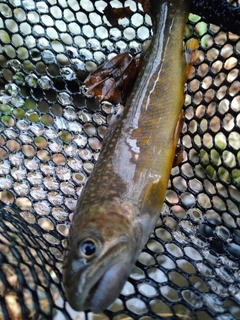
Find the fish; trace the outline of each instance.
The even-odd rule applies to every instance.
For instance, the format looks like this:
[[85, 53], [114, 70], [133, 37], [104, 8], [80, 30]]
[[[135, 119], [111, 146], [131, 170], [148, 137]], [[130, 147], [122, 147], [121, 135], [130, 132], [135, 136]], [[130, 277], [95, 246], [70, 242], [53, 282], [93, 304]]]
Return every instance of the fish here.
[[183, 40], [186, 22], [190, 11], [190, 0], [152, 0], [151, 4], [153, 15], [153, 37], [142, 68], [120, 119], [110, 128], [105, 140], [98, 160], [79, 198], [69, 231], [63, 264], [63, 284], [67, 300], [73, 309], [80, 311], [102, 312], [111, 305], [119, 295], [154, 227], [159, 217], [166, 193], [182, 122], [182, 109], [184, 102], [184, 86], [188, 72], [188, 65], [185, 58], [183, 46]]

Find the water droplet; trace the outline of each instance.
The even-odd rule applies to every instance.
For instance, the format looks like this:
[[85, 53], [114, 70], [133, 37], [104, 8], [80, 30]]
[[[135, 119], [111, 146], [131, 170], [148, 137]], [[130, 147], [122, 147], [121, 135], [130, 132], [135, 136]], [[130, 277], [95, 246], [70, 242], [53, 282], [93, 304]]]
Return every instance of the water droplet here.
[[107, 102], [104, 102], [101, 107], [103, 111], [104, 112], [108, 115], [114, 113], [114, 109], [112, 104]]
[[67, 219], [68, 217], [68, 212], [59, 207], [55, 207], [54, 209], [53, 207], [52, 213], [53, 217], [58, 221], [63, 221]]
[[10, 60], [8, 63], [8, 64], [13, 70], [18, 71], [20, 70], [22, 65], [19, 60], [13, 59], [14, 60]]
[[23, 73], [19, 72], [18, 72], [14, 74], [13, 78], [15, 83], [19, 85], [23, 85], [25, 82], [25, 75]]
[[81, 59], [81, 60], [88, 61], [93, 60], [93, 54], [90, 50], [83, 48], [84, 49], [80, 49], [79, 55]]
[[20, 91], [20, 88], [15, 84], [12, 83], [5, 85], [5, 89], [8, 93], [12, 95], [12, 97], [16, 97]]
[[232, 296], [240, 302], [240, 289], [235, 285], [230, 285], [229, 287], [229, 291]]
[[55, 139], [49, 142], [49, 146], [50, 150], [52, 150], [54, 152], [60, 152], [62, 150], [63, 146], [63, 144], [61, 140], [59, 139]]
[[212, 311], [217, 313], [221, 313], [225, 311], [225, 307], [223, 301], [215, 294], [203, 294], [202, 297], [207, 307]]
[[215, 317], [215, 320], [236, 320], [236, 318], [231, 316], [228, 312], [227, 314], [223, 314]]
[[28, 175], [27, 180], [33, 185], [40, 185], [42, 182], [42, 174], [41, 176], [40, 172], [32, 172], [28, 173]]
[[45, 131], [45, 129], [43, 125], [34, 124], [30, 126], [30, 130], [37, 136], [38, 136], [42, 135]]
[[206, 277], [213, 277], [214, 275], [213, 270], [204, 264], [202, 263], [197, 263], [196, 265], [199, 271], [200, 272]]
[[14, 183], [14, 189], [17, 194], [21, 196], [26, 196], [27, 193], [28, 195], [29, 188], [28, 184], [27, 184], [24, 182], [18, 182]]
[[14, 179], [18, 180], [22, 180], [25, 179], [27, 172], [25, 168], [26, 167], [19, 166], [21, 167], [15, 168], [17, 167], [12, 168], [11, 173], [11, 174], [14, 178]]
[[37, 170], [39, 166], [39, 162], [34, 158], [35, 159], [25, 159], [24, 163], [25, 165], [28, 169], [34, 171], [32, 170], [36, 171]]
[[25, 120], [18, 120], [16, 123], [16, 125], [20, 130], [27, 131], [29, 128], [29, 123]]
[[72, 102], [72, 97], [68, 94], [65, 92], [60, 92], [57, 96], [58, 99], [61, 104], [65, 106], [71, 104]]
[[19, 137], [22, 142], [26, 144], [28, 144], [32, 143], [33, 139], [32, 141], [32, 137], [26, 134], [20, 134]]
[[64, 109], [63, 116], [68, 120], [72, 120], [76, 119], [77, 115], [75, 111], [75, 108], [71, 106], [66, 106]]
[[87, 142], [87, 137], [83, 135], [75, 135], [74, 137], [74, 141], [78, 146], [83, 148], [84, 147], [86, 146]]
[[58, 132], [55, 130], [51, 128], [49, 128], [45, 130], [45, 134], [49, 137], [47, 138], [54, 139], [58, 137]]
[[65, 198], [65, 202], [64, 200], [65, 205], [69, 210], [74, 211], [76, 207], [77, 202], [78, 201], [72, 198]]
[[68, 129], [68, 121], [65, 119], [61, 117], [56, 117], [55, 120], [55, 125], [56, 125], [58, 129], [62, 130], [64, 129]]
[[95, 113], [93, 116], [93, 120], [96, 124], [101, 125], [106, 124], [106, 118], [102, 115], [98, 113]]
[[220, 278], [226, 282], [230, 283], [234, 282], [234, 278], [231, 275], [231, 274], [230, 270], [229, 270], [222, 266], [223, 267], [217, 268], [215, 268], [215, 270], [217, 274]]
[[225, 256], [220, 256], [220, 259], [224, 265], [228, 268], [233, 269], [238, 269], [239, 267], [237, 263], [231, 260]]
[[86, 160], [90, 160], [92, 157], [92, 152], [88, 149], [79, 149], [79, 157], [80, 155], [81, 159]]
[[36, 212], [40, 215], [48, 215], [50, 212], [50, 206], [48, 202], [46, 201], [40, 201], [42, 202], [37, 202], [34, 204], [34, 208]]
[[63, 167], [59, 167], [57, 168], [56, 169], [56, 174], [59, 179], [63, 181], [67, 181], [68, 180], [71, 178], [71, 173], [67, 168]]
[[14, 154], [10, 154], [9, 157], [9, 161], [10, 161], [12, 165], [16, 166], [20, 166], [22, 164], [23, 160], [23, 158], [24, 158], [22, 153], [16, 153]]
[[102, 49], [101, 48], [101, 46], [99, 41], [94, 38], [90, 38], [87, 42], [87, 46], [94, 51]]
[[202, 307], [203, 305], [202, 295], [198, 295], [193, 292], [189, 290], [183, 290], [182, 293], [182, 295], [184, 299], [188, 304], [197, 309]]
[[10, 104], [12, 99], [12, 96], [4, 94], [0, 96], [0, 102], [3, 104]]
[[0, 182], [1, 190], [8, 189], [10, 189], [12, 186], [12, 180], [11, 180], [7, 178], [0, 177]]
[[24, 99], [19, 95], [17, 96], [12, 98], [11, 101], [12, 105], [18, 108], [23, 106], [24, 104]]
[[52, 177], [45, 177], [43, 181], [43, 182], [47, 189], [52, 190], [57, 190], [59, 186], [59, 183]]
[[85, 63], [82, 61], [78, 59], [71, 59], [71, 62], [73, 66], [76, 70], [85, 70]]
[[27, 9], [35, 9], [35, 1], [31, 0], [22, 0], [22, 5]]
[[76, 79], [76, 75], [75, 71], [68, 67], [64, 67], [63, 69], [62, 67], [61, 73], [62, 77], [66, 80], [68, 81], [72, 81], [72, 80]]
[[213, 265], [215, 265], [217, 263], [218, 259], [218, 258], [214, 253], [209, 251], [210, 250], [203, 250], [202, 253], [203, 255], [206, 259], [208, 261]]
[[215, 279], [211, 279], [213, 280], [208, 281], [208, 283], [210, 286], [213, 292], [222, 297], [223, 297], [223, 298], [228, 296], [228, 291], [219, 281], [218, 283]]
[[63, 196], [59, 194], [59, 192], [52, 191], [54, 192], [49, 192], [48, 194], [48, 198], [49, 202], [50, 202], [55, 206], [61, 205], [63, 202]]
[[208, 243], [207, 243], [203, 241], [199, 238], [193, 235], [190, 235], [190, 238], [193, 243], [200, 248], [203, 248], [208, 246]]
[[56, 63], [56, 58], [52, 51], [48, 50], [46, 50], [42, 52], [42, 58], [45, 63], [48, 64]]
[[77, 133], [81, 133], [82, 131], [82, 125], [79, 123], [75, 121], [74, 122], [70, 122], [68, 123], [68, 127], [71, 132]]
[[75, 58], [78, 57], [78, 50], [74, 47], [67, 46], [66, 49], [68, 54], [71, 58]]
[[191, 233], [195, 233], [195, 228], [193, 224], [189, 221], [185, 220], [181, 220], [183, 221], [180, 221], [179, 225], [185, 232], [189, 234]]
[[71, 168], [72, 170], [77, 172], [82, 170], [83, 166], [82, 163], [83, 162], [77, 159], [75, 159], [71, 158], [73, 159], [68, 159], [68, 164]]
[[92, 117], [92, 115], [86, 110], [81, 110], [83, 111], [79, 111], [78, 114], [79, 119], [83, 122], [87, 122], [91, 121]]
[[16, 130], [10, 129], [6, 129], [4, 132], [6, 136], [10, 139], [14, 139], [18, 136], [18, 132]]
[[9, 174], [10, 170], [10, 166], [8, 162], [5, 160], [4, 161], [0, 161], [0, 174], [4, 175]]
[[29, 86], [33, 87], [37, 87], [38, 77], [34, 74], [29, 74], [26, 78], [26, 82], [27, 82]]
[[44, 190], [40, 187], [32, 187], [30, 191], [31, 196], [36, 200], [41, 200], [45, 199], [47, 194], [45, 190]]
[[46, 76], [42, 76], [38, 81], [39, 85], [44, 89], [46, 90], [49, 89], [53, 86], [53, 83], [50, 78]]
[[67, 155], [73, 157], [77, 154], [77, 148], [72, 145], [64, 145], [64, 150]]
[[102, 47], [107, 49], [107, 51], [112, 52], [114, 51], [114, 44], [112, 42], [108, 40], [104, 40], [102, 43]]
[[41, 166], [41, 170], [47, 177], [47, 175], [51, 175], [55, 174], [55, 167], [51, 165], [47, 164], [42, 164]]
[[73, 185], [68, 182], [63, 182], [60, 184], [60, 188], [63, 193], [67, 195], [71, 195], [75, 196], [75, 190]]

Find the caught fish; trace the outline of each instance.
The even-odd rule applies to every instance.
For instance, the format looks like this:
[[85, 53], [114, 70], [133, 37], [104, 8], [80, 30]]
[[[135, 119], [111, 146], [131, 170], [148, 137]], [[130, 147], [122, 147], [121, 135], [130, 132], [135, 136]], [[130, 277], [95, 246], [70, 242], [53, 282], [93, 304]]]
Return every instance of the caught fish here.
[[103, 148], [98, 161], [78, 201], [69, 233], [63, 268], [63, 282], [67, 299], [73, 309], [81, 311], [90, 310], [96, 313], [104, 310], [118, 297], [123, 286], [131, 272], [140, 253], [148, 239], [158, 219], [163, 203], [174, 158], [177, 143], [181, 129], [182, 115], [182, 108], [184, 100], [184, 88], [187, 72], [187, 65], [183, 50], [183, 39], [185, 26], [189, 12], [189, 0], [151, 0], [154, 23], [154, 35], [143, 67], [138, 77], [132, 93], [128, 101], [121, 119], [111, 128], [105, 140]]

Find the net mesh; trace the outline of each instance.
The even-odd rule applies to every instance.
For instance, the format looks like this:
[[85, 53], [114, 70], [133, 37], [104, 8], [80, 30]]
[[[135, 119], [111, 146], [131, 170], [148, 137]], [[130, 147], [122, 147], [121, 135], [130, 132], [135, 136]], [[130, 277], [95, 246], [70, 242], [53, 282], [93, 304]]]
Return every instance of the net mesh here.
[[131, 17], [119, 19], [117, 26], [112, 26], [103, 12], [107, 1], [73, 0], [52, 0], [42, 1], [20, 0], [0, 1], [0, 188], [1, 192], [0, 225], [0, 319], [86, 319], [142, 319], [212, 319], [221, 320], [240, 319], [240, 214], [239, 209], [240, 191], [240, 136], [239, 132], [240, 118], [239, 64], [240, 40], [238, 36], [206, 22], [197, 16], [190, 14], [186, 36], [199, 38], [198, 57], [187, 83], [187, 92], [185, 104], [185, 125], [180, 139], [185, 148], [183, 162], [172, 171], [164, 207], [156, 227], [138, 260], [134, 269], [119, 298], [104, 314], [97, 315], [74, 312], [65, 300], [61, 280], [62, 254], [71, 219], [78, 197], [97, 160], [106, 131], [122, 111], [123, 106], [119, 104], [101, 103], [84, 95], [83, 82], [89, 72], [95, 70], [100, 63], [120, 52], [128, 51], [136, 55], [151, 37], [151, 17], [143, 11], [141, 4], [133, 1], [110, 1], [114, 7], [129, 6], [134, 13]]

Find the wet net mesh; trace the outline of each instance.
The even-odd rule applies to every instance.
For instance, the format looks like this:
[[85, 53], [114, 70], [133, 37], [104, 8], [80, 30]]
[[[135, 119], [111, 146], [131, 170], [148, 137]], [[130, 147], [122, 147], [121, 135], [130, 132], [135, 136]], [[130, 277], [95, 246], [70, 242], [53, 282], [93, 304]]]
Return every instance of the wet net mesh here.
[[144, 13], [141, 4], [133, 1], [110, 1], [114, 7], [129, 6], [134, 13], [130, 18], [120, 18], [117, 26], [112, 26], [103, 12], [107, 1], [73, 0], [47, 0], [43, 1], [21, 0], [0, 0], [0, 188], [1, 192], [0, 225], [0, 319], [85, 319], [86, 315], [90, 319], [214, 319], [221, 320], [240, 319], [240, 207], [240, 130], [240, 93], [239, 70], [240, 42], [239, 36], [226, 32], [194, 15], [190, 15], [186, 35], [200, 39], [198, 57], [187, 83], [187, 92], [185, 106], [185, 122], [181, 142], [185, 148], [183, 162], [172, 171], [164, 207], [155, 230], [142, 253], [119, 298], [104, 314], [97, 315], [74, 312], [65, 300], [61, 282], [62, 253], [75, 205], [83, 187], [97, 160], [107, 128], [121, 112], [122, 106], [118, 104], [99, 103], [93, 98], [86, 98], [82, 85], [88, 73], [94, 70], [102, 62], [121, 52], [128, 51], [137, 54], [151, 37], [151, 20], [149, 15]]

